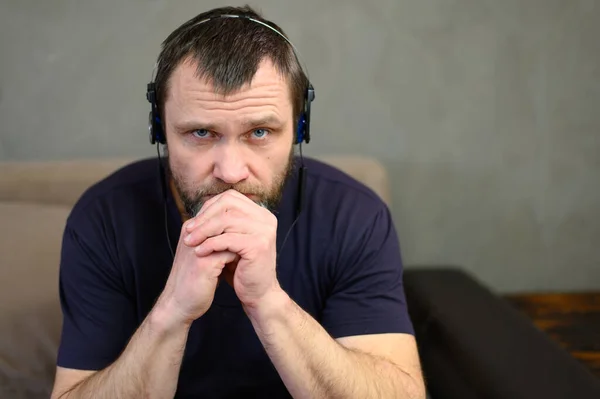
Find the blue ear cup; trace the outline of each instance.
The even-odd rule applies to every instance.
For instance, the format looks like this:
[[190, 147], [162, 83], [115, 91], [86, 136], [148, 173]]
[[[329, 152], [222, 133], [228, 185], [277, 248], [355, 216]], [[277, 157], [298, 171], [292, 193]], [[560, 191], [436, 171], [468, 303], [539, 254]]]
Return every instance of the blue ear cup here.
[[308, 144], [310, 141], [310, 126], [311, 104], [315, 97], [315, 92], [313, 87], [310, 83], [306, 91], [304, 101], [304, 111], [301, 115], [299, 119], [296, 134], [296, 144], [300, 144], [304, 141]]
[[295, 144], [299, 144], [303, 142], [305, 140], [306, 122], [305, 114], [302, 114], [299, 119], [297, 127]]
[[146, 97], [148, 101], [151, 105], [151, 110], [149, 114], [148, 128], [149, 130], [149, 139], [151, 144], [155, 144], [157, 142], [161, 144], [165, 144], [166, 142], [165, 136], [162, 127], [162, 123], [158, 111], [155, 84], [152, 82], [147, 85], [147, 90]]
[[157, 115], [155, 115], [153, 121], [153, 125], [154, 141], [159, 143], [161, 144], [165, 144], [166, 140], [165, 136], [163, 132], [161, 118]]
[[166, 142], [163, 132], [162, 128], [162, 124], [159, 116], [154, 113], [156, 112], [152, 111], [149, 114], [149, 127], [148, 125], [150, 144], [156, 144], [157, 142], [161, 144], [165, 144]]

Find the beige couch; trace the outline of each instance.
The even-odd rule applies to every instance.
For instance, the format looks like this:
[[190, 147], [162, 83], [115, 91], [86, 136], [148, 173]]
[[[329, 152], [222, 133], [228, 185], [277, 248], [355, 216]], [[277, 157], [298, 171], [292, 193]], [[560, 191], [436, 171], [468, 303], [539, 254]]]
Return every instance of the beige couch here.
[[[58, 296], [58, 268], [63, 228], [71, 207], [86, 188], [119, 167], [126, 164], [130, 160], [107, 160], [103, 161], [79, 161], [24, 163], [0, 163], [0, 398], [48, 398], [51, 390], [61, 326], [61, 315]], [[390, 198], [387, 176], [383, 166], [371, 158], [348, 156], [330, 156], [321, 159], [343, 170], [372, 188], [389, 204]]]

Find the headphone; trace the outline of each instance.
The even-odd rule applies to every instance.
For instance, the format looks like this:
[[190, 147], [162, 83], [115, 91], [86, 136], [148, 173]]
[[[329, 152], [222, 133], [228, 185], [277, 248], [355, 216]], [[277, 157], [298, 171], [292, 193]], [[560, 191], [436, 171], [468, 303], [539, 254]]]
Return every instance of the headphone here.
[[[166, 144], [166, 136], [162, 124], [158, 108], [155, 79], [155, 76], [147, 86], [146, 98], [151, 105], [151, 110], [149, 114], [149, 140], [152, 145], [157, 143]], [[310, 124], [311, 104], [315, 97], [315, 91], [309, 80], [307, 88], [304, 94], [303, 109], [296, 128], [295, 144], [310, 143]], [[198, 22], [195, 26], [220, 18], [242, 18], [259, 24], [266, 27], [276, 33], [281, 37], [291, 46], [296, 59], [300, 65], [297, 49], [288, 38], [284, 36], [281, 32], [267, 24], [254, 18], [244, 15], [225, 14], [205, 19]]]
[[[169, 249], [173, 258], [175, 256], [168, 229], [167, 190], [166, 178], [164, 168], [160, 159], [159, 144], [166, 144], [166, 136], [162, 124], [158, 108], [155, 79], [155, 74], [157, 67], [156, 63], [152, 75], [151, 82], [147, 84], [146, 98], [151, 105], [148, 124], [150, 144], [157, 144], [158, 166], [164, 205], [164, 221], [166, 238], [168, 243]], [[283, 248], [292, 229], [297, 222], [304, 206], [304, 196], [306, 177], [306, 170], [302, 155], [302, 142], [310, 143], [310, 126], [311, 104], [315, 97], [315, 91], [309, 80], [304, 96], [303, 107], [296, 129], [295, 144], [299, 145], [300, 150], [301, 164], [298, 175], [298, 188], [296, 202], [296, 217], [287, 232], [280, 249]], [[295, 57], [299, 65], [301, 65], [296, 48], [291, 41], [276, 29], [265, 23], [254, 18], [244, 15], [224, 14], [202, 20], [195, 24], [196, 26], [215, 19], [222, 18], [242, 18], [262, 25], [276, 33], [286, 41], [292, 48]], [[303, 70], [308, 79], [305, 67]], [[279, 259], [279, 250], [277, 257]]]

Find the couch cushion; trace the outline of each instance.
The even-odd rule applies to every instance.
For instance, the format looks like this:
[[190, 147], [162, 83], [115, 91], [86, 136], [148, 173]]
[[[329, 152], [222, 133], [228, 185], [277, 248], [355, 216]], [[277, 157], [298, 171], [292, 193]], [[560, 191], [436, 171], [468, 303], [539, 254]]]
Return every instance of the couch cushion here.
[[58, 271], [62, 234], [69, 211], [68, 207], [0, 202], [0, 217], [2, 228], [0, 232], [0, 397], [20, 398], [41, 397], [49, 397], [52, 385], [61, 324], [61, 317], [58, 293]]
[[343, 155], [328, 155], [315, 158], [337, 168], [351, 176], [374, 191], [387, 205], [391, 207], [391, 197], [388, 174], [383, 164], [374, 158], [361, 156]]
[[93, 184], [133, 160], [119, 159], [109, 159], [105, 160], [83, 160], [22, 162], [16, 161], [0, 163], [0, 168], [3, 172], [0, 176], [0, 201], [13, 201], [43, 203], [72, 206], [86, 189]]

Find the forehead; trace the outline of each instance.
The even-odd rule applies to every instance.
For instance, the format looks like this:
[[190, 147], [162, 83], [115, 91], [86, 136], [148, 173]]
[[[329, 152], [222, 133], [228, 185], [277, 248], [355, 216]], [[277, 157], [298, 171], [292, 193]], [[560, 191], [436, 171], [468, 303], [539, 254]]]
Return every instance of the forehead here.
[[169, 80], [167, 94], [164, 107], [181, 109], [189, 107], [199, 106], [208, 110], [214, 109], [233, 110], [245, 107], [258, 107], [262, 104], [276, 108], [283, 112], [292, 107], [290, 83], [277, 69], [269, 59], [263, 60], [259, 65], [257, 71], [250, 82], [244, 84], [240, 87], [225, 94], [220, 85], [216, 85], [208, 78], [199, 78], [197, 64], [193, 61], [186, 59], [177, 66]]

